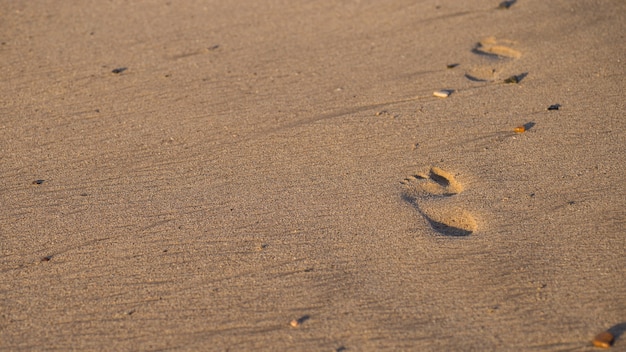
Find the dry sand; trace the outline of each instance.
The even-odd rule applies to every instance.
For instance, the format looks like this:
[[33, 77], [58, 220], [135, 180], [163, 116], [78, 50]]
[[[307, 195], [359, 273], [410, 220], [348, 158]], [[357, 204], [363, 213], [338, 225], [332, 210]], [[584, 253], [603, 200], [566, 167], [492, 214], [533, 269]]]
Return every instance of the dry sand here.
[[[626, 216], [625, 69], [626, 1], [519, 0], [506, 10], [491, 0], [298, 1], [138, 1], [2, 1], [0, 8], [0, 174], [0, 350], [260, 350], [347, 351], [400, 350], [447, 351], [591, 351], [592, 336], [609, 328], [618, 336], [613, 350], [626, 349], [623, 332], [626, 328]], [[448, 99], [433, 97], [434, 90], [453, 90]], [[523, 124], [530, 129], [517, 135], [512, 129]], [[503, 84], [512, 75], [521, 82]]]

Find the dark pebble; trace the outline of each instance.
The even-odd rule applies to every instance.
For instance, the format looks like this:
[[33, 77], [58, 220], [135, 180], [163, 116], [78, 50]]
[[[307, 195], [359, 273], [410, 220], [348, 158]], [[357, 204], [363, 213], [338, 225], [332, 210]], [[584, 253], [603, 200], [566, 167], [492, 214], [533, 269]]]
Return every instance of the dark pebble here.
[[127, 70], [127, 67], [119, 67], [121, 68], [116, 68], [111, 71], [112, 73], [117, 74], [121, 73]]
[[559, 104], [552, 104], [554, 105], [550, 105], [547, 109], [548, 110], [560, 110], [558, 109], [562, 106]]
[[516, 0], [507, 0], [509, 1], [504, 1], [499, 4], [498, 8], [501, 9], [509, 9], [512, 5], [516, 3]]

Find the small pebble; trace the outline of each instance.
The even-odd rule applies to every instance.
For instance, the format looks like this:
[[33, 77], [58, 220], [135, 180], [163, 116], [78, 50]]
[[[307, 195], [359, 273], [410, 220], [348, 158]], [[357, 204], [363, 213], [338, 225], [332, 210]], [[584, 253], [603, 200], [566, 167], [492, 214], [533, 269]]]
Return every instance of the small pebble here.
[[119, 67], [121, 68], [116, 68], [111, 71], [112, 73], [117, 74], [121, 73], [127, 70], [127, 68], [125, 67]]
[[449, 69], [455, 68], [456, 67], [460, 65], [457, 63], [451, 63], [453, 64], [448, 64], [445, 66]]
[[507, 0], [509, 1], [504, 1], [499, 4], [498, 9], [509, 9], [514, 3], [515, 5], [516, 0]]
[[301, 325], [311, 317], [309, 315], [305, 315], [297, 319], [295, 319], [290, 322], [290, 325], [295, 328], [299, 327]]
[[440, 90], [433, 92], [433, 94], [436, 97], [442, 98], [446, 98], [453, 92], [450, 90]]
[[526, 130], [525, 126], [519, 126], [515, 128], [514, 127], [514, 132], [517, 133], [524, 133]]
[[519, 80], [518, 76], [516, 76], [514, 75], [504, 80], [504, 83], [512, 83], [516, 84], [519, 83], [520, 80]]
[[512, 83], [516, 84], [522, 81], [528, 74], [527, 72], [511, 76], [504, 80], [503, 82], [506, 83]]
[[614, 335], [607, 331], [597, 334], [592, 342], [594, 347], [606, 348], [610, 348], [613, 343], [614, 339]]
[[559, 104], [552, 104], [554, 105], [550, 105], [547, 109], [548, 110], [559, 110], [559, 109], [561, 105]]
[[38, 179], [40, 180], [36, 180], [31, 183], [34, 184], [40, 185], [44, 183], [46, 181], [44, 180]]

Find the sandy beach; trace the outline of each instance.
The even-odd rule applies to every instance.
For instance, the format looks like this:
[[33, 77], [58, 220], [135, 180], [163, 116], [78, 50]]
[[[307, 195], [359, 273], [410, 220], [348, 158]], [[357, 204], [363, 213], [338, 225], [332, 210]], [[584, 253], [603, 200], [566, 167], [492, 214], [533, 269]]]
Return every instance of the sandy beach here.
[[626, 350], [626, 98], [626, 1], [561, 0], [523, 0], [503, 2], [490, 0], [202, 1], [12, 1], [0, 1], [0, 351], [595, 351], [593, 337], [607, 329], [615, 338], [611, 350]]

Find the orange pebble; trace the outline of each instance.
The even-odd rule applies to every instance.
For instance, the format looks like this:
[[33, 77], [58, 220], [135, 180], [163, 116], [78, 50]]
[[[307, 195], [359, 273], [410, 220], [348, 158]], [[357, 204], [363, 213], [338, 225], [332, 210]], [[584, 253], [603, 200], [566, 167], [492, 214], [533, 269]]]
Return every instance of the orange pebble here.
[[523, 126], [519, 126], [515, 128], [514, 127], [514, 132], [517, 133], [524, 133], [525, 131], [525, 127]]
[[291, 326], [295, 328], [299, 326], [300, 324], [298, 320], [295, 319], [291, 321], [290, 324]]
[[606, 348], [610, 348], [614, 340], [614, 337], [610, 332], [606, 331], [596, 335], [592, 342], [594, 347]]

